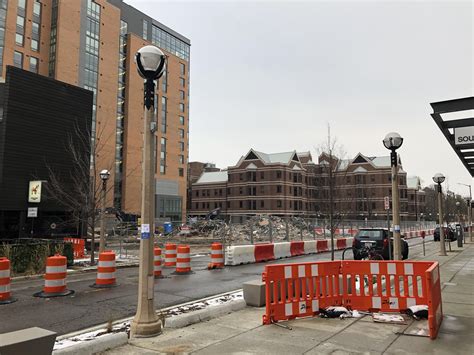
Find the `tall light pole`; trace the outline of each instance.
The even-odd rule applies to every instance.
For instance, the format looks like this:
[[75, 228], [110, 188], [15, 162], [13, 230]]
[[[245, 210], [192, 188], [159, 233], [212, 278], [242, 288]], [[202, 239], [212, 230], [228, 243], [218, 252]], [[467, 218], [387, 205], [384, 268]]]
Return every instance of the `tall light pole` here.
[[471, 210], [472, 204], [472, 196], [471, 185], [466, 184], [462, 183], [457, 183], [460, 185], [466, 186], [469, 187], [469, 199], [466, 199], [466, 200], [468, 207], [468, 221], [469, 225], [468, 229], [469, 233], [469, 238], [472, 243], [472, 225], [471, 227], [472, 221], [472, 208]]
[[[99, 254], [105, 251], [105, 220], [106, 200], [106, 196], [107, 180], [108, 180], [110, 176], [110, 172], [108, 170], [104, 169], [99, 174], [100, 177], [102, 181], [101, 198], [101, 208], [100, 231], [100, 237], [99, 250]], [[95, 233], [94, 230], [93, 233]]]
[[154, 136], [157, 125], [154, 115], [154, 107], [155, 81], [163, 75], [166, 65], [166, 57], [160, 49], [154, 46], [143, 46], [136, 54], [135, 61], [137, 65], [139, 75], [144, 79], [144, 119], [143, 142], [142, 177], [141, 229], [139, 271], [138, 300], [137, 312], [131, 323], [131, 336], [139, 337], [152, 336], [161, 333], [161, 323], [156, 314], [154, 306], [154, 281], [153, 264], [155, 192], [155, 179]]
[[447, 256], [445, 245], [445, 241], [444, 230], [443, 221], [442, 200], [442, 189], [441, 185], [444, 181], [445, 180], [445, 176], [440, 173], [438, 173], [434, 175], [433, 180], [438, 186], [438, 198], [439, 220], [440, 242], [440, 253], [439, 255], [443, 256]]
[[384, 146], [391, 151], [391, 169], [392, 191], [392, 204], [393, 226], [394, 252], [393, 254], [394, 260], [402, 260], [401, 249], [400, 222], [400, 207], [398, 185], [398, 155], [396, 151], [403, 143], [403, 139], [397, 132], [392, 132], [387, 134], [383, 140]]

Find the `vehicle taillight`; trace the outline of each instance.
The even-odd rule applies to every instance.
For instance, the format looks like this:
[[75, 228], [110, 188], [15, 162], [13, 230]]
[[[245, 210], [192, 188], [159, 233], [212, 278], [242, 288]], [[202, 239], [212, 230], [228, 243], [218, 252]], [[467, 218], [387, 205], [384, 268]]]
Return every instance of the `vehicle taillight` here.
[[384, 239], [383, 241], [383, 245], [384, 247], [388, 247], [388, 239]]

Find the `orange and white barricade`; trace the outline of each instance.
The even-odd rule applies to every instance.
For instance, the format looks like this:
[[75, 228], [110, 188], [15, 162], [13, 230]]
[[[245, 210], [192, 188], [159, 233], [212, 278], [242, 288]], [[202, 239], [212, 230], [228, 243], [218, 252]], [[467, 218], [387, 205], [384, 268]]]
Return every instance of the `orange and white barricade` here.
[[154, 250], [154, 276], [155, 278], [159, 278], [162, 277], [162, 253], [161, 248], [157, 247], [155, 247]]
[[96, 281], [91, 287], [98, 288], [108, 288], [117, 286], [116, 279], [116, 254], [112, 251], [105, 251], [101, 253], [100, 252], [99, 257]]
[[167, 243], [165, 246], [165, 262], [164, 266], [167, 267], [175, 267], [176, 265], [176, 256], [177, 251], [176, 244], [171, 243]]
[[0, 257], [0, 305], [12, 303], [17, 300], [11, 297], [10, 286], [11, 282], [10, 271], [10, 260], [4, 257]]
[[438, 262], [430, 261], [326, 261], [291, 264], [282, 264], [266, 265], [262, 278], [265, 283], [266, 297], [266, 313], [263, 317], [263, 324], [269, 324], [280, 321], [317, 315], [320, 309], [329, 306], [343, 306], [349, 309], [372, 312], [404, 312], [409, 307], [416, 305], [428, 305], [428, 324], [431, 339], [435, 339], [443, 319], [439, 267]]
[[224, 268], [224, 255], [223, 246], [221, 243], [215, 242], [211, 244], [211, 262], [212, 263], [208, 264], [208, 269], [213, 269]]
[[35, 297], [40, 297], [44, 298], [64, 296], [70, 295], [75, 292], [72, 290], [68, 290], [66, 286], [67, 264], [67, 258], [58, 254], [47, 258], [46, 265], [46, 272], [44, 276], [45, 283], [44, 286], [43, 291], [34, 294]]
[[179, 245], [177, 249], [176, 270], [176, 274], [186, 274], [191, 272], [190, 246], [186, 245]]

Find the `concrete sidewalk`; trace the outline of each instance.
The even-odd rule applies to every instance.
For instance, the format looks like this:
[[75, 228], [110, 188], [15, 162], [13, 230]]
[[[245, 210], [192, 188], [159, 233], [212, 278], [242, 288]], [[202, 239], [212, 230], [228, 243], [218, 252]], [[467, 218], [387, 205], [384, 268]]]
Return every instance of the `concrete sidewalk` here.
[[417, 325], [416, 320], [405, 325], [399, 325], [376, 323], [368, 316], [356, 319], [336, 319], [308, 318], [285, 322], [292, 330], [273, 325], [262, 326], [262, 318], [264, 308], [248, 308], [209, 321], [174, 330], [165, 328], [163, 335], [152, 338], [132, 339], [129, 344], [109, 351], [103, 354], [184, 354], [188, 353], [209, 354], [409, 354], [474, 354], [474, 244], [467, 244], [461, 249], [454, 247], [447, 257], [437, 256], [438, 243], [433, 243], [427, 250], [427, 256], [415, 259], [439, 260], [441, 267], [441, 276], [444, 320], [437, 339], [432, 341], [427, 337], [401, 335], [404, 331]]

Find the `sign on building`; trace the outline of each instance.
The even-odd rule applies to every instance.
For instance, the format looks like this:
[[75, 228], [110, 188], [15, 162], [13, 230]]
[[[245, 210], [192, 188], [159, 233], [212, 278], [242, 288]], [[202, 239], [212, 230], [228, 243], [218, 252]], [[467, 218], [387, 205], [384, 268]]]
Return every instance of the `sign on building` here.
[[390, 201], [389, 196], [385, 196], [384, 199], [384, 208], [385, 210], [389, 210], [390, 208]]
[[33, 203], [39, 203], [41, 200], [41, 186], [42, 182], [40, 181], [31, 181], [30, 180], [29, 185], [28, 202]]
[[455, 145], [459, 145], [474, 144], [474, 126], [469, 126], [471, 127], [464, 127], [454, 128], [455, 144]]
[[37, 217], [38, 209], [37, 207], [31, 207], [29, 208], [28, 209], [28, 218], [35, 218]]

